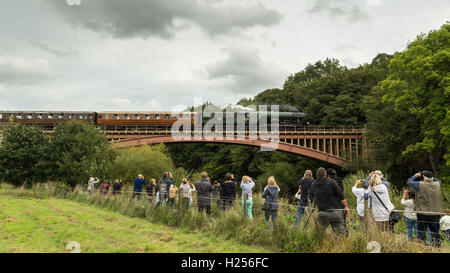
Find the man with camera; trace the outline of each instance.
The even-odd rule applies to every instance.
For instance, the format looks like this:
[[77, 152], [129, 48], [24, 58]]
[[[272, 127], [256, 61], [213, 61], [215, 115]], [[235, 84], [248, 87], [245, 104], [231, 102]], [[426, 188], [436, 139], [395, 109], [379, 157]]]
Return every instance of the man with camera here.
[[433, 176], [432, 171], [424, 171], [415, 174], [407, 180], [407, 185], [416, 190], [415, 205], [415, 210], [417, 214], [419, 239], [425, 243], [427, 238], [427, 227], [431, 232], [433, 246], [440, 247], [441, 241], [439, 230], [440, 230], [440, 226], [439, 222], [440, 218], [440, 214], [443, 210], [443, 201], [441, 189], [441, 181]]

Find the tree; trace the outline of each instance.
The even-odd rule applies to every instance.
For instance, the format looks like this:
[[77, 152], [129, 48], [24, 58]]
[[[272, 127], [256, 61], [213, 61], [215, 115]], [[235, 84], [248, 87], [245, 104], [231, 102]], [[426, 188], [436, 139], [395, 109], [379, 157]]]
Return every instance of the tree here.
[[101, 134], [96, 128], [79, 122], [71, 122], [57, 125], [53, 133], [50, 144], [55, 165], [55, 178], [67, 183], [72, 186], [88, 181], [89, 177], [94, 176], [102, 178], [107, 178], [113, 161], [116, 155], [113, 149], [108, 143], [107, 137]]
[[51, 173], [49, 153], [49, 142], [48, 137], [43, 134], [42, 130], [24, 125], [17, 125], [10, 128], [4, 132], [3, 139], [0, 148], [0, 179], [18, 186], [24, 183], [45, 182]]
[[[422, 122], [416, 129], [415, 134], [419, 137], [413, 141], [408, 141], [409, 145], [402, 151], [403, 156], [426, 152], [430, 167], [436, 173], [445, 169], [447, 176], [450, 165], [450, 157], [448, 153], [450, 142], [450, 78], [449, 74], [450, 68], [450, 24], [444, 24], [439, 30], [431, 31], [428, 35], [422, 34], [418, 36], [416, 40], [409, 44], [405, 51], [395, 54], [390, 63], [389, 68], [390, 72], [387, 79], [383, 81], [381, 87], [384, 93], [383, 101], [393, 103], [396, 112], [407, 112]], [[445, 158], [447, 162], [443, 163]]]

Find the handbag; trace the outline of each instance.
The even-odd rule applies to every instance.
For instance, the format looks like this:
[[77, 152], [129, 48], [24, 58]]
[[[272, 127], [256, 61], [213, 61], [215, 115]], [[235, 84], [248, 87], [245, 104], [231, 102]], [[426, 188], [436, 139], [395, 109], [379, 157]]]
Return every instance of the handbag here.
[[[394, 224], [398, 222], [400, 219], [400, 214], [396, 211], [391, 211], [389, 215], [389, 221], [393, 222]], [[385, 205], [375, 191], [373, 191], [377, 198], [388, 212], [389, 212], [388, 208]]]

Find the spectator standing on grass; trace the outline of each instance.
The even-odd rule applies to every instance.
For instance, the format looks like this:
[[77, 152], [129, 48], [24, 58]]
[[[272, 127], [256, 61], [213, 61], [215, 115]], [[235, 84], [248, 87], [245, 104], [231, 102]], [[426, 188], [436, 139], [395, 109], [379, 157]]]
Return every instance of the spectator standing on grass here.
[[[335, 181], [338, 185], [342, 192], [344, 193], [344, 185], [343, 180], [341, 177], [337, 176], [336, 170], [332, 168], [328, 168], [327, 170], [327, 174], [328, 178], [329, 178]], [[346, 223], [347, 223], [346, 220], [345, 214], [344, 217], [344, 227], [346, 231], [346, 236], [348, 236], [348, 231]], [[344, 211], [342, 212], [344, 213]]]
[[313, 175], [311, 170], [306, 170], [303, 177], [298, 182], [299, 190], [298, 192], [300, 201], [295, 221], [295, 225], [299, 224], [307, 206], [311, 203], [312, 206], [313, 198], [311, 191], [311, 186], [314, 180], [313, 179]]
[[268, 183], [264, 190], [262, 194], [262, 198], [266, 198], [262, 209], [264, 210], [265, 214], [265, 220], [267, 227], [268, 231], [270, 228], [270, 223], [269, 225], [270, 218], [272, 218], [272, 222], [274, 229], [276, 226], [277, 217], [279, 205], [278, 198], [280, 190], [279, 186], [278, 186], [274, 177], [275, 176], [270, 176], [268, 179]]
[[[178, 187], [176, 185], [172, 184], [171, 186], [170, 184], [169, 203], [169, 204], [173, 206], [175, 203], [176, 194], [178, 190]], [[179, 201], [181, 201], [180, 199]]]
[[[146, 189], [146, 190], [149, 203], [153, 203], [153, 197], [156, 201], [158, 190], [159, 190], [157, 184], [156, 185], [156, 181], [153, 177], [152, 180], [151, 178], [149, 184]], [[154, 193], [154, 196], [153, 195]]]
[[193, 188], [195, 189], [193, 185], [191, 184], [189, 184], [189, 182], [187, 178], [183, 178], [182, 180], [182, 184], [180, 185], [180, 189], [182, 192], [182, 202], [183, 202], [186, 209], [190, 208], [189, 207], [190, 201], [190, 197], [192, 194]]
[[441, 229], [444, 233], [449, 241], [450, 239], [450, 210], [446, 209], [444, 212], [445, 214], [439, 221]]
[[236, 182], [234, 181], [234, 177], [232, 173], [227, 173], [225, 176], [225, 180], [223, 184], [222, 182], [221, 189], [222, 196], [221, 197], [222, 201], [222, 205], [223, 209], [227, 209], [233, 206], [236, 195]]
[[110, 185], [108, 181], [109, 180], [105, 180], [101, 187], [100, 191], [101, 193], [106, 195], [108, 194], [110, 189]]
[[206, 172], [202, 172], [201, 175], [201, 179], [195, 184], [195, 188], [197, 192], [197, 204], [199, 212], [205, 210], [209, 217], [210, 213], [210, 198], [212, 189], [212, 185], [211, 184], [208, 180], [208, 176]]
[[440, 215], [443, 210], [443, 201], [441, 189], [441, 181], [433, 176], [432, 171], [424, 171], [414, 175], [407, 180], [407, 185], [415, 190], [416, 190], [415, 205], [415, 210], [417, 215], [418, 225], [418, 231], [420, 240], [425, 243], [427, 238], [427, 229], [431, 230], [432, 244], [437, 247], [440, 247], [441, 241], [439, 230], [440, 230]]
[[346, 236], [346, 230], [344, 226], [344, 217], [349, 217], [349, 209], [344, 195], [341, 189], [335, 181], [328, 178], [325, 168], [321, 167], [316, 171], [317, 179], [312, 183], [311, 190], [314, 195], [315, 205], [316, 203], [319, 210], [317, 221], [324, 230], [330, 225], [335, 233], [342, 236]]
[[212, 194], [212, 200], [215, 200], [217, 204], [217, 207], [221, 207], [221, 202], [220, 198], [221, 194], [221, 188], [220, 183], [216, 180], [215, 180], [212, 187], [213, 187]]
[[[242, 188], [242, 206], [243, 210], [247, 208], [247, 214], [249, 219], [252, 220], [252, 190], [255, 185], [255, 183], [250, 176], [243, 176], [240, 185], [241, 190]], [[247, 194], [247, 197], [246, 208], [244, 208], [244, 195]]]
[[174, 180], [171, 172], [164, 172], [162, 176], [159, 181], [159, 203], [166, 202], [169, 200], [170, 196], [170, 186], [174, 184]]
[[352, 188], [352, 192], [357, 198], [357, 212], [359, 219], [362, 231], [365, 231], [366, 228], [364, 222], [364, 195], [369, 193], [368, 192], [368, 188], [361, 180], [357, 180]]
[[137, 177], [134, 181], [134, 186], [132, 196], [133, 200], [136, 196], [139, 201], [141, 199], [142, 189], [143, 185], [146, 185], [146, 180], [145, 182], [144, 177], [141, 173], [140, 175], [139, 173], [138, 178]]
[[404, 214], [405, 222], [407, 230], [408, 238], [410, 241], [412, 238], [412, 231], [414, 228], [415, 238], [418, 238], [418, 226], [417, 215], [414, 211], [415, 204], [414, 202], [415, 196], [415, 192], [404, 189], [403, 195], [401, 200], [401, 204], [405, 206]]
[[113, 185], [113, 195], [120, 194], [121, 194], [122, 182], [120, 179], [116, 179]]
[[94, 192], [95, 188], [95, 184], [99, 183], [101, 181], [96, 177], [91, 177], [88, 182], [88, 187], [87, 189], [90, 195], [91, 194]]
[[371, 199], [371, 204], [372, 214], [377, 225], [380, 230], [387, 231], [393, 231], [393, 224], [390, 220], [390, 214], [394, 209], [394, 205], [391, 203], [387, 187], [382, 182], [381, 177], [377, 174], [373, 174], [369, 182], [369, 190], [368, 194]]

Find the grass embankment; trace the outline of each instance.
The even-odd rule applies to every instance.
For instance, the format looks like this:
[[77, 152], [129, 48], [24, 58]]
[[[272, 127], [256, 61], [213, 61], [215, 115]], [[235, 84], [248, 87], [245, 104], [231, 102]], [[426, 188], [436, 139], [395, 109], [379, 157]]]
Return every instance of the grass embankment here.
[[72, 201], [52, 198], [39, 199], [31, 198], [23, 198], [15, 196], [0, 194], [0, 252], [69, 252], [66, 248], [69, 241], [75, 241], [79, 243], [81, 252], [214, 252], [265, 252], [269, 251], [261, 247], [250, 247], [243, 244], [210, 236], [153, 223], [140, 218], [132, 218], [119, 213]]
[[[356, 179], [364, 178], [362, 173], [346, 177], [345, 181], [346, 195], [352, 209], [351, 215], [347, 222], [349, 233], [348, 239], [336, 237], [329, 227], [324, 233], [317, 225], [315, 220], [317, 213], [313, 215], [306, 226], [307, 217], [303, 217], [299, 227], [293, 225], [297, 208], [296, 204], [288, 204], [285, 200], [281, 201], [276, 229], [267, 230], [264, 221], [264, 216], [262, 210], [263, 200], [258, 193], [253, 195], [253, 222], [242, 218], [242, 210], [239, 204], [233, 208], [223, 212], [213, 202], [211, 208], [211, 218], [197, 211], [193, 206], [178, 219], [176, 210], [165, 205], [156, 207], [148, 203], [145, 199], [138, 201], [131, 199], [129, 194], [124, 193], [119, 196], [104, 195], [96, 194], [90, 195], [79, 188], [69, 191], [54, 184], [47, 184], [35, 185], [32, 189], [14, 188], [8, 185], [0, 185], [0, 195], [4, 195], [28, 198], [50, 198], [54, 196], [71, 200], [84, 205], [91, 205], [132, 217], [143, 218], [153, 223], [163, 224], [165, 231], [176, 229], [183, 233], [189, 234], [190, 239], [194, 244], [198, 239], [190, 235], [191, 232], [203, 234], [209, 238], [217, 238], [216, 244], [221, 245], [226, 243], [243, 244], [249, 247], [246, 251], [267, 250], [274, 252], [319, 252], [323, 253], [336, 252], [354, 253], [352, 252], [370, 252], [367, 248], [368, 242], [375, 241], [379, 243], [381, 252], [401, 253], [416, 252], [450, 252], [450, 246], [448, 241], [443, 241], [442, 248], [434, 248], [415, 241], [411, 242], [407, 239], [403, 221], [396, 225], [395, 234], [376, 231], [366, 234], [361, 231], [358, 217], [355, 210], [356, 197], [351, 194], [351, 187]], [[398, 193], [392, 188], [391, 197], [396, 208], [400, 208]], [[217, 249], [206, 250], [212, 252], [219, 252], [225, 248], [217, 246]], [[131, 231], [127, 226], [121, 233], [126, 233]], [[103, 225], [108, 225], [107, 220]], [[110, 233], [115, 233], [113, 228]], [[165, 251], [161, 249], [155, 252]], [[123, 250], [128, 252], [133, 250]]]

